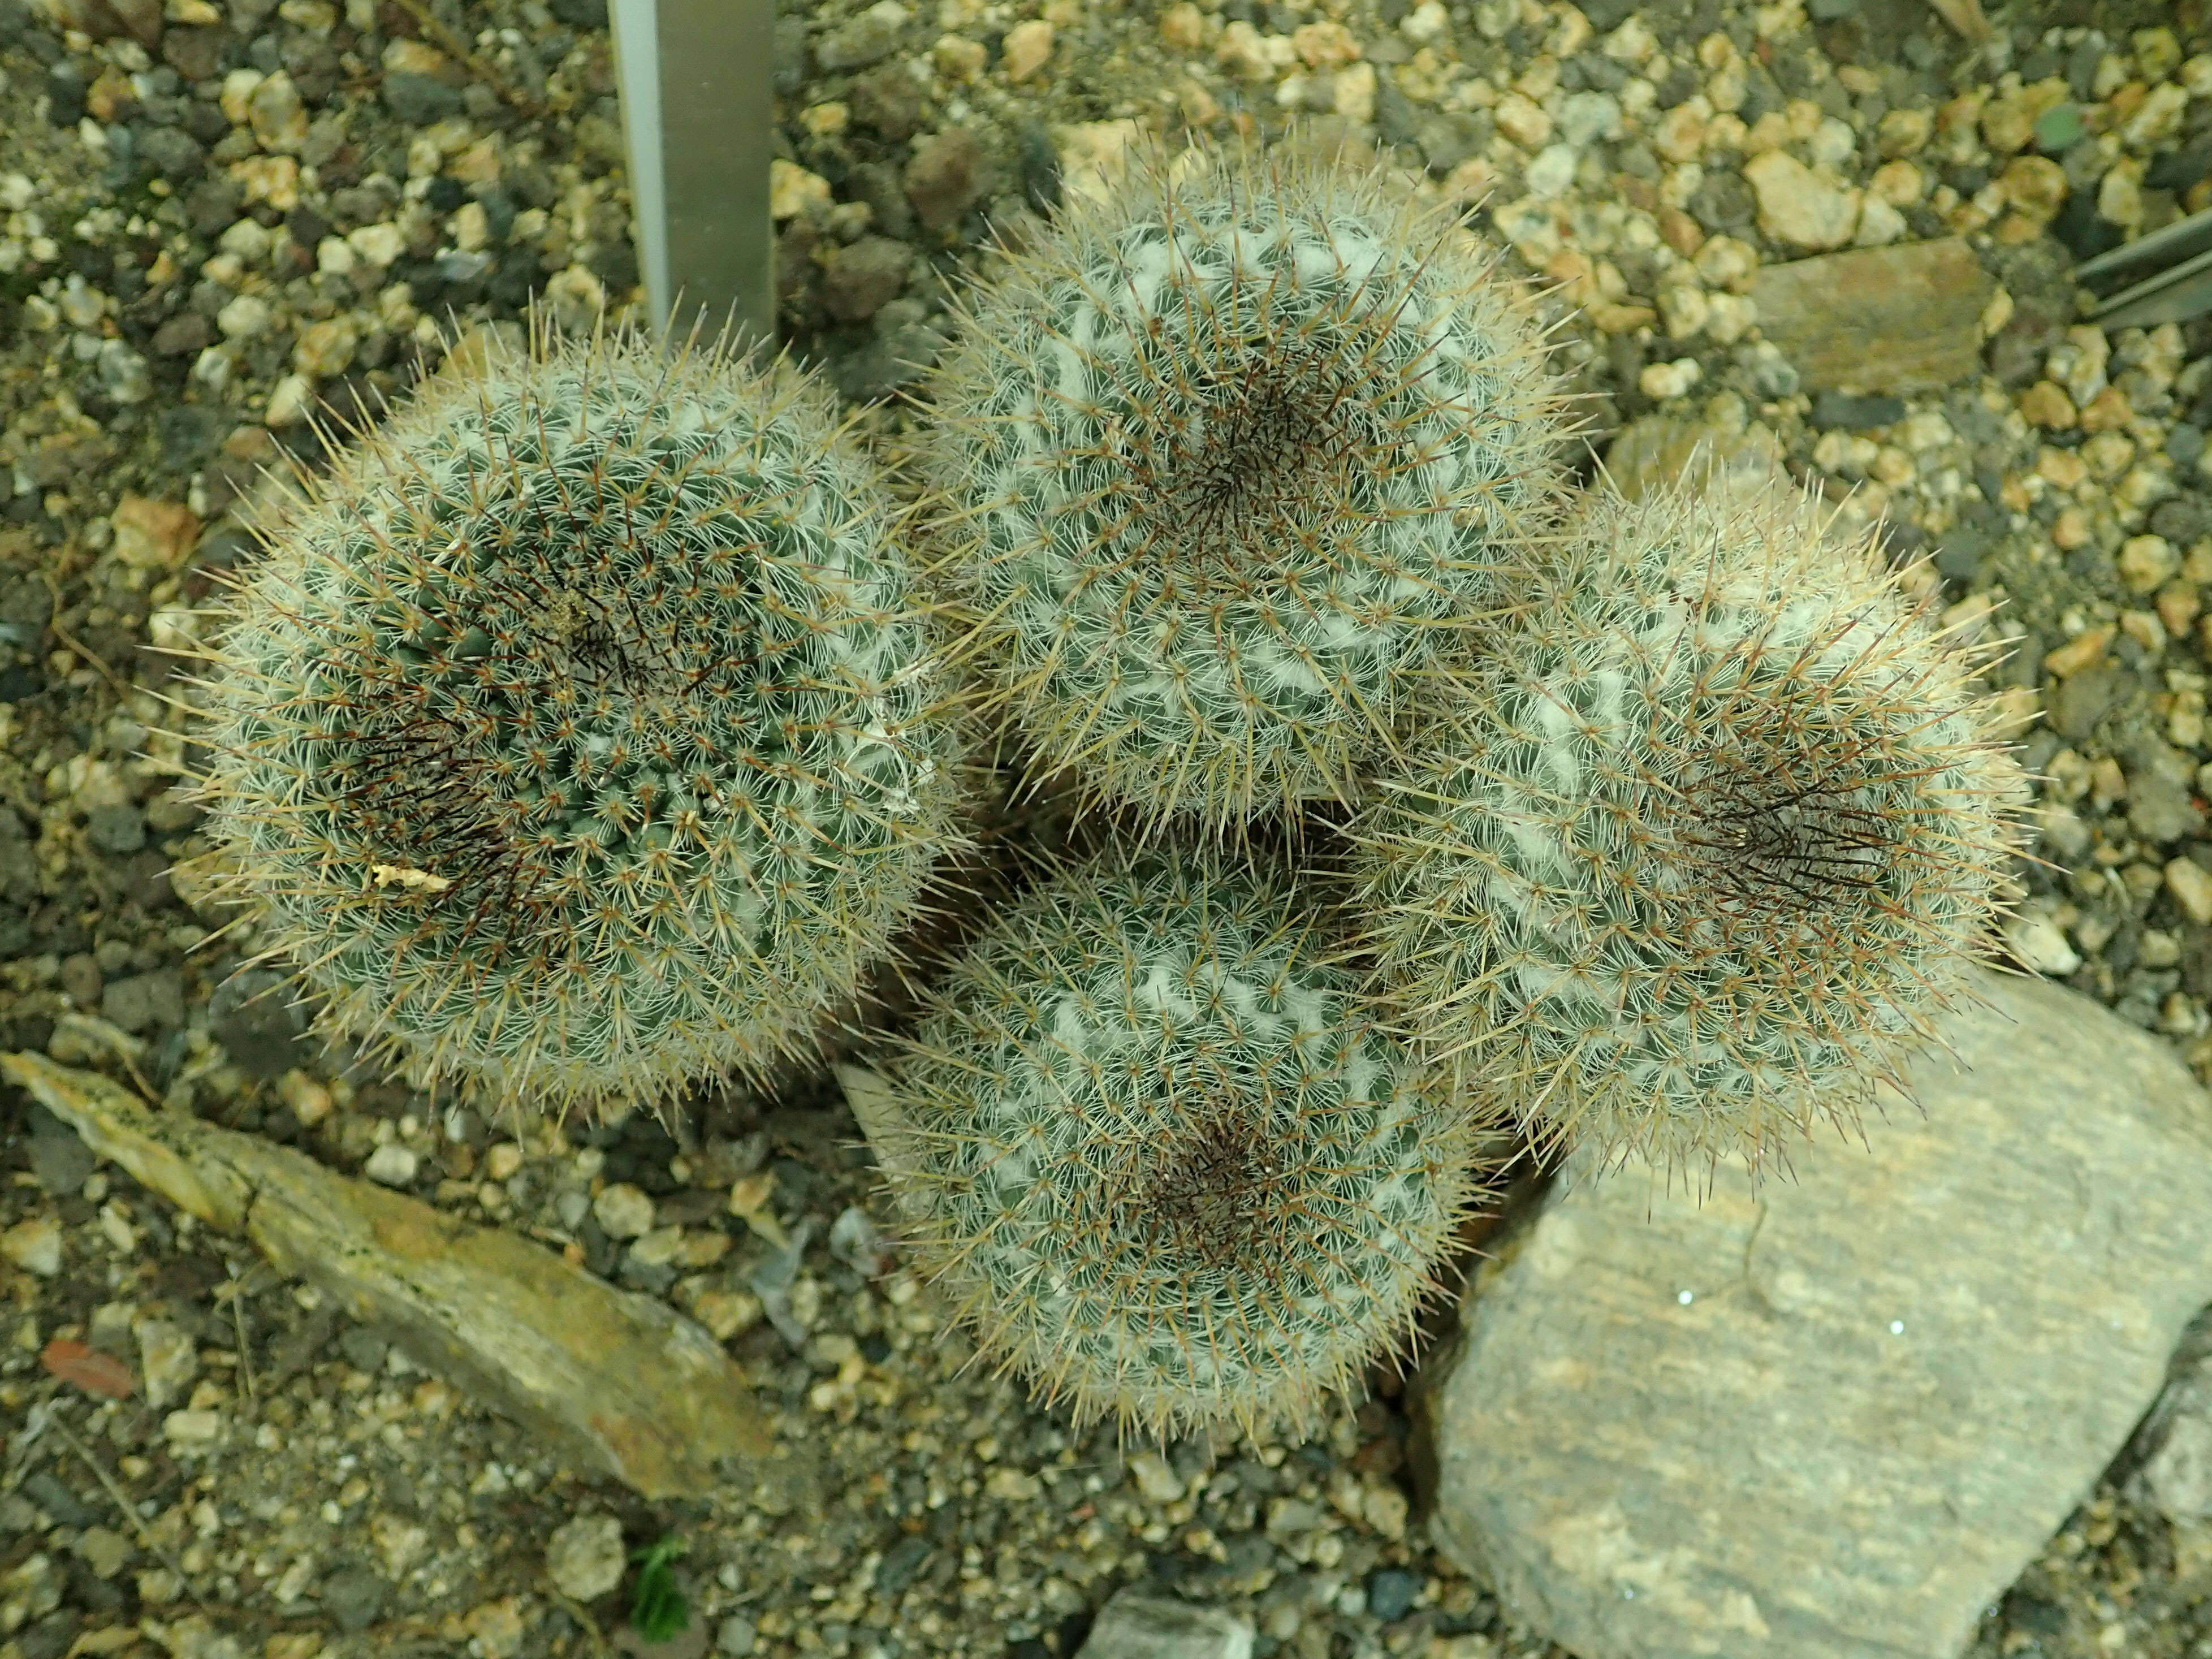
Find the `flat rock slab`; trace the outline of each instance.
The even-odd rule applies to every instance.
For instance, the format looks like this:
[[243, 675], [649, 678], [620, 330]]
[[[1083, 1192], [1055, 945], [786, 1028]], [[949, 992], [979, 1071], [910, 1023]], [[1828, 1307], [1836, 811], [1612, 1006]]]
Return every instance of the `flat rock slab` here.
[[2081, 1501], [2160, 1391], [2178, 1335], [2212, 1295], [2212, 1104], [2168, 1047], [2079, 995], [2042, 982], [1984, 976], [1990, 1010], [1963, 1012], [1947, 1028], [1966, 1071], [1932, 1054], [1911, 1075], [1923, 1115], [1893, 1097], [1862, 1146], [1824, 1139], [1795, 1152], [1796, 1179], [1770, 1177], [1754, 1194], [1742, 1170], [1724, 1170], [1705, 1201], [1633, 1171], [1557, 1188], [1479, 1282], [1458, 1339], [1429, 1370], [1418, 1393], [1437, 1454], [1436, 1538], [1446, 1553], [1497, 1588], [1521, 1619], [1586, 1659], [1783, 1655], [1796, 1659], [1937, 1659], [1962, 1650], [1980, 1617]]
[[1253, 1626], [1224, 1609], [1186, 1602], [1173, 1597], [1147, 1594], [1130, 1587], [1116, 1594], [1102, 1609], [1079, 1654], [1079, 1659], [1250, 1659], [1256, 1633]]
[[1758, 269], [1752, 289], [1763, 335], [1786, 356], [1808, 391], [1901, 393], [1939, 388], [1978, 373], [1983, 339], [1981, 320], [1994, 293], [1995, 282], [1960, 237], [1841, 252]]
[[0, 1073], [145, 1185], [220, 1231], [251, 1239], [281, 1272], [308, 1279], [482, 1402], [524, 1423], [579, 1468], [620, 1480], [649, 1499], [703, 1496], [730, 1486], [729, 1458], [746, 1474], [772, 1474], [773, 1435], [741, 1372], [708, 1332], [652, 1298], [611, 1288], [520, 1237], [465, 1223], [404, 1195], [335, 1173], [295, 1151], [174, 1113], [155, 1111], [108, 1079], [23, 1053], [0, 1055]]

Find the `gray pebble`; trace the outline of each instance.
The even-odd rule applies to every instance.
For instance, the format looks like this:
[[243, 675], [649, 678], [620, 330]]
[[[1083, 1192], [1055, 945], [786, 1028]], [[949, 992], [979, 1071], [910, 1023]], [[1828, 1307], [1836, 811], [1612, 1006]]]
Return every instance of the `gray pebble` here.
[[395, 116], [410, 126], [427, 126], [461, 112], [465, 101], [461, 91], [427, 76], [409, 72], [397, 72], [386, 75], [381, 89], [386, 106]]
[[1368, 1612], [1381, 1622], [1389, 1623], [1405, 1616], [1411, 1609], [1419, 1583], [1416, 1575], [1402, 1569], [1379, 1569], [1370, 1575], [1367, 1585]]
[[78, 1008], [89, 1009], [98, 1005], [100, 1000], [103, 984], [103, 975], [98, 960], [89, 953], [79, 952], [64, 958], [60, 969], [64, 992]]
[[1222, 1609], [1127, 1589], [1115, 1595], [1103, 1609], [1080, 1652], [1083, 1659], [1249, 1659], [1256, 1632], [1251, 1625]]
[[94, 846], [105, 851], [125, 855], [142, 850], [147, 843], [147, 830], [143, 814], [137, 805], [125, 803], [94, 807], [88, 815], [87, 835]]
[[234, 975], [215, 990], [209, 1005], [209, 1031], [241, 1069], [258, 1078], [272, 1079], [302, 1063], [308, 1052], [304, 1036], [307, 1022], [306, 1009], [296, 1006], [286, 977], [270, 970], [256, 969]]
[[921, 1572], [933, 1552], [930, 1540], [924, 1536], [911, 1534], [902, 1538], [884, 1554], [878, 1565], [873, 1583], [878, 1595], [896, 1599]]
[[27, 1152], [31, 1169], [43, 1188], [52, 1197], [69, 1197], [81, 1191], [96, 1162], [89, 1148], [73, 1130], [39, 1106], [32, 1106]]
[[129, 976], [105, 986], [100, 1009], [103, 1018], [126, 1032], [136, 1034], [153, 1030], [173, 1030], [185, 1024], [184, 986], [181, 974], [173, 969]]
[[367, 1327], [355, 1326], [348, 1328], [338, 1337], [338, 1346], [348, 1362], [364, 1373], [373, 1376], [379, 1374], [384, 1368], [391, 1346], [388, 1339]]
[[388, 1587], [379, 1575], [364, 1567], [352, 1566], [338, 1570], [324, 1579], [319, 1590], [323, 1608], [344, 1634], [358, 1633], [377, 1620], [388, 1593]]
[[893, 7], [872, 7], [850, 21], [828, 33], [817, 44], [815, 55], [820, 68], [834, 72], [866, 67], [886, 58], [896, 49], [904, 24], [899, 9]]

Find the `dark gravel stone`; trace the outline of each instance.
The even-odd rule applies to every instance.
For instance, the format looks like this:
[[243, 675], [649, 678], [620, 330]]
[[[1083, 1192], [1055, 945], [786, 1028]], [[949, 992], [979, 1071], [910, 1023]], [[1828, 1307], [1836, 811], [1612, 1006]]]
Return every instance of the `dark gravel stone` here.
[[76, 1642], [82, 1626], [82, 1615], [76, 1609], [63, 1607], [27, 1628], [20, 1638], [21, 1659], [64, 1659]]
[[831, 71], [859, 69], [881, 62], [898, 48], [904, 25], [891, 19], [888, 13], [879, 15], [869, 10], [830, 31], [815, 43], [816, 61], [822, 69]]
[[325, 1611], [345, 1635], [357, 1633], [376, 1622], [388, 1594], [388, 1586], [376, 1573], [363, 1567], [349, 1566], [331, 1573], [322, 1581], [319, 1595]]
[[1027, 123], [1019, 133], [1018, 163], [1021, 191], [1024, 200], [1040, 214], [1049, 216], [1056, 210], [1061, 199], [1062, 179], [1057, 155], [1049, 134], [1040, 123]]
[[203, 82], [213, 79], [221, 67], [225, 33], [218, 27], [172, 27], [165, 31], [161, 49], [161, 59], [188, 82]]
[[50, 120], [58, 127], [74, 127], [86, 113], [85, 99], [88, 83], [82, 71], [71, 61], [54, 65], [46, 76], [46, 90], [50, 101]]
[[606, 0], [550, 0], [550, 9], [557, 21], [573, 28], [604, 28], [608, 23], [608, 9]]
[[2212, 501], [2200, 494], [2188, 493], [2169, 497], [2152, 510], [2147, 526], [2150, 532], [2160, 536], [2178, 548], [2187, 548], [2212, 532]]
[[1428, 169], [1434, 174], [1443, 175], [1486, 149], [1494, 133], [1494, 121], [1486, 110], [1425, 114], [1419, 118], [1417, 139]]
[[27, 1153], [32, 1171], [48, 1194], [58, 1198], [72, 1196], [81, 1190], [96, 1164], [94, 1155], [76, 1131], [35, 1103], [30, 1109]]
[[1690, 212], [1699, 223], [1713, 233], [1739, 231], [1751, 225], [1756, 213], [1756, 199], [1749, 185], [1735, 172], [1711, 173], [1691, 197]]
[[905, 245], [883, 237], [869, 236], [831, 252], [819, 285], [824, 306], [832, 316], [844, 321], [864, 320], [872, 317], [899, 293], [905, 283], [914, 255]]
[[25, 1477], [20, 1487], [23, 1494], [61, 1525], [81, 1528], [95, 1524], [100, 1517], [49, 1470], [41, 1469]]
[[1368, 1612], [1380, 1622], [1389, 1623], [1403, 1617], [1410, 1611], [1420, 1582], [1415, 1574], [1402, 1569], [1380, 1569], [1370, 1575], [1367, 1586]]
[[185, 1022], [184, 984], [181, 974], [173, 969], [129, 976], [106, 985], [101, 996], [101, 1017], [126, 1032], [137, 1034], [155, 1030], [167, 1030], [181, 1027]]
[[366, 1327], [353, 1325], [338, 1336], [337, 1346], [348, 1362], [364, 1373], [373, 1376], [382, 1370], [391, 1349], [389, 1339]]
[[878, 1595], [895, 1597], [905, 1589], [922, 1571], [932, 1553], [932, 1545], [927, 1538], [909, 1534], [893, 1545], [880, 1559], [874, 1577], [874, 1589]]
[[221, 141], [229, 131], [229, 125], [219, 105], [194, 100], [185, 106], [180, 124], [187, 132], [204, 145], [210, 145]]
[[903, 142], [920, 130], [923, 111], [921, 91], [914, 76], [902, 64], [892, 64], [854, 78], [847, 98], [854, 120], [893, 142]]
[[173, 125], [143, 129], [138, 142], [138, 156], [156, 173], [174, 182], [194, 176], [205, 165], [206, 151], [201, 143], [188, 133]]
[[2094, 197], [2078, 191], [2069, 197], [2051, 223], [2051, 234], [2070, 251], [2078, 261], [2087, 261], [2121, 244], [2125, 234], [2122, 228], [2103, 219], [2097, 212]]
[[94, 846], [111, 854], [127, 854], [137, 852], [146, 846], [147, 832], [143, 814], [136, 805], [120, 803], [94, 807], [88, 815], [87, 836]]
[[2199, 836], [2204, 826], [2204, 813], [2192, 804], [2189, 787], [2159, 772], [2136, 775], [2130, 779], [2128, 822], [2136, 835], [2160, 847]]
[[1811, 423], [1820, 428], [1865, 429], [1892, 425], [1904, 419], [1907, 410], [1901, 398], [1882, 395], [1855, 395], [1831, 390], [1816, 394], [1811, 413]]
[[382, 94], [386, 106], [396, 117], [410, 127], [427, 126], [461, 112], [465, 101], [460, 90], [428, 76], [404, 71], [387, 74], [383, 80]]
[[274, 1079], [307, 1059], [311, 1048], [305, 1038], [307, 1019], [306, 1010], [295, 1005], [289, 981], [282, 974], [256, 968], [233, 975], [215, 989], [209, 1004], [209, 1031], [241, 1069], [259, 1079]]
[[902, 177], [905, 192], [922, 225], [939, 233], [952, 230], [984, 193], [985, 158], [981, 143], [973, 131], [954, 127], [917, 141]]
[[2100, 721], [2120, 705], [2135, 689], [2136, 677], [2118, 666], [2101, 665], [2078, 672], [2063, 681], [2049, 694], [2046, 715], [2051, 727], [2072, 743], [2089, 738]]
[[233, 423], [228, 410], [201, 404], [181, 404], [165, 409], [157, 416], [155, 425], [163, 465], [180, 469], [193, 467], [215, 451]]

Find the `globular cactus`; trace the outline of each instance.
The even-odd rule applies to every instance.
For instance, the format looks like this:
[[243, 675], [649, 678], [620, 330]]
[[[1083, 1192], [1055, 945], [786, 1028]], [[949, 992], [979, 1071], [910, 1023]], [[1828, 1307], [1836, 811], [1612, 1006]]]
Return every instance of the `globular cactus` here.
[[203, 791], [266, 942], [326, 1004], [328, 1025], [505, 1104], [618, 1112], [725, 1068], [757, 1074], [794, 1048], [885, 952], [955, 831], [956, 757], [939, 653], [872, 472], [833, 425], [829, 401], [785, 362], [756, 368], [717, 345], [672, 355], [620, 331], [565, 343], [541, 326], [526, 350], [497, 348], [443, 373], [264, 523], [265, 556], [241, 579], [204, 697], [212, 760]]
[[1560, 403], [1528, 303], [1447, 212], [1424, 210], [1382, 171], [1310, 155], [1193, 156], [1176, 163], [1140, 156], [1110, 201], [1070, 198], [1048, 232], [968, 298], [956, 345], [936, 375], [925, 462], [951, 553], [941, 568], [974, 622], [970, 644], [995, 709], [1024, 731], [1041, 773], [1067, 772], [1153, 825], [1177, 812], [1216, 832], [1309, 800], [1352, 798], [1356, 769], [1387, 742], [1413, 684], [1493, 608], [1499, 572], [1554, 507]]
[[1785, 487], [1720, 496], [1594, 500], [1570, 528], [1556, 563], [1525, 593], [1523, 623], [1497, 635], [1497, 656], [1443, 713], [1419, 760], [1384, 782], [1356, 833], [1380, 972], [1412, 1034], [1480, 1102], [1537, 1136], [1591, 1142], [1602, 1158], [1638, 1155], [1672, 1172], [1739, 1151], [1754, 1164], [1821, 1120], [1849, 1126], [1957, 990], [1964, 967], [1983, 949], [2014, 837], [2009, 815], [2021, 782], [1969, 682], [1975, 664], [1906, 601], [1867, 540], [1832, 536], [1828, 516]]
[[1308, 896], [1271, 875], [1201, 858], [1176, 865], [1143, 856], [1060, 873], [1011, 906], [935, 993], [884, 1082], [848, 1087], [912, 1230], [918, 1255], [962, 1305], [986, 1354], [1069, 1402], [1079, 1421], [1112, 1413], [1123, 1428], [1156, 1432], [1309, 1424], [1321, 1400], [1407, 1332], [1474, 1189], [1465, 1118], [1415, 1082], [1411, 1056], [1362, 1007], [1352, 976], [1329, 964]]

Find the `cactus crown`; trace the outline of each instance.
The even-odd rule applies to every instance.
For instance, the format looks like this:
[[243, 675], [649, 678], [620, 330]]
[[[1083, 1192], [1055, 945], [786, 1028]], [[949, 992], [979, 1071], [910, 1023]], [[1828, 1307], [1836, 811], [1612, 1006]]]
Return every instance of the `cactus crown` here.
[[1570, 529], [1559, 564], [1529, 594], [1526, 626], [1506, 633], [1431, 756], [1389, 782], [1359, 831], [1382, 972], [1419, 1033], [1478, 1093], [1539, 1133], [1589, 1139], [1606, 1156], [1634, 1152], [1670, 1170], [1739, 1148], [1757, 1160], [1818, 1117], [1849, 1123], [1949, 997], [1986, 935], [2011, 835], [2018, 769], [1985, 738], [1984, 710], [1967, 685], [1972, 661], [1921, 621], [1865, 544], [1840, 545], [1810, 503], [1782, 491], [1730, 497], [1594, 501]]
[[1306, 1423], [1325, 1390], [1341, 1386], [1409, 1325], [1469, 1196], [1471, 1154], [1462, 1117], [1413, 1082], [1411, 1058], [1363, 1012], [1351, 977], [1323, 963], [1299, 896], [1270, 877], [1202, 859], [1179, 867], [1145, 858], [1059, 875], [1014, 904], [952, 974], [890, 1071], [889, 1121], [869, 1126], [924, 1261], [943, 1274], [988, 1352], [1089, 1419], [1108, 1412], [1145, 1432]]
[[1307, 799], [1351, 798], [1354, 765], [1390, 732], [1414, 677], [1493, 605], [1499, 568], [1554, 500], [1558, 400], [1526, 303], [1449, 219], [1419, 210], [1383, 174], [1310, 158], [1199, 161], [1188, 173], [1149, 156], [1110, 203], [1072, 200], [1043, 242], [973, 295], [958, 345], [938, 375], [930, 463], [959, 547], [945, 568], [975, 619], [973, 645], [1000, 708], [1012, 713], [1048, 769], [1068, 768], [1155, 822], [1182, 810], [1214, 829]]
[[527, 354], [493, 347], [471, 370], [451, 368], [262, 526], [268, 555], [241, 584], [208, 697], [214, 763], [204, 789], [272, 947], [296, 958], [335, 1025], [501, 1097], [613, 1108], [657, 1098], [706, 1070], [768, 1065], [883, 951], [951, 833], [952, 756], [939, 704], [937, 661], [872, 477], [831, 427], [823, 400], [782, 362], [757, 372], [717, 347], [673, 356], [622, 333], [563, 343], [541, 327]]

